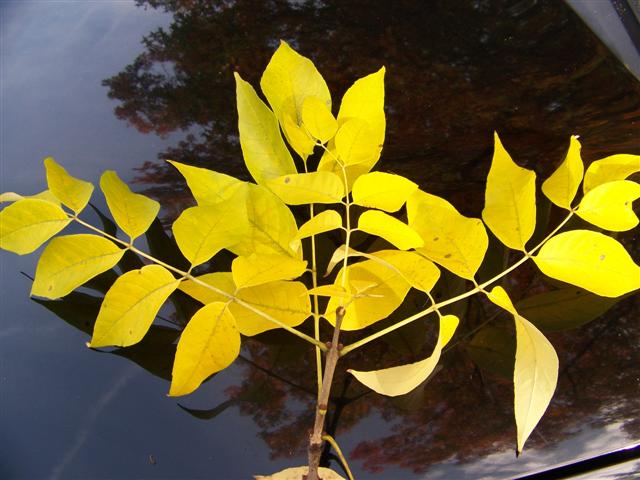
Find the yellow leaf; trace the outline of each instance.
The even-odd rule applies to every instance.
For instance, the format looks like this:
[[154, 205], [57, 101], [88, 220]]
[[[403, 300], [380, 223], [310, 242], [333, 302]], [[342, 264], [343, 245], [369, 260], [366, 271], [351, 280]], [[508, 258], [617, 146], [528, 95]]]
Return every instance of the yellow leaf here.
[[44, 161], [46, 172], [47, 182], [50, 190], [63, 204], [71, 209], [77, 214], [85, 208], [89, 201], [94, 188], [92, 184], [83, 180], [78, 179], [68, 174], [66, 170], [51, 157], [47, 157]]
[[227, 302], [229, 297], [216, 292], [200, 283], [202, 282], [230, 295], [234, 295], [236, 288], [231, 272], [215, 272], [196, 277], [197, 281], [187, 280], [181, 282], [178, 288], [185, 293], [205, 305], [214, 302]]
[[237, 288], [243, 288], [271, 282], [278, 280], [290, 280], [298, 277], [304, 273], [307, 265], [306, 261], [296, 259], [289, 256], [274, 254], [254, 254], [247, 257], [240, 256], [234, 259], [232, 266], [233, 279]]
[[296, 169], [292, 158], [281, 136], [277, 120], [273, 113], [258, 97], [251, 85], [243, 80], [235, 72], [238, 116], [239, 116], [238, 124], [241, 148], [246, 166], [257, 183], [261, 184], [270, 179], [288, 174], [296, 173]]
[[350, 294], [342, 287], [338, 285], [323, 285], [309, 290], [308, 293], [310, 295], [322, 296], [344, 298], [349, 298]]
[[418, 233], [406, 224], [383, 212], [374, 210], [370, 210], [364, 212], [360, 217], [358, 223], [358, 229], [367, 233], [381, 237], [399, 249], [404, 250], [422, 247], [424, 243], [422, 239]]
[[338, 123], [331, 113], [330, 108], [331, 105], [316, 97], [310, 96], [305, 99], [302, 106], [302, 120], [305, 127], [311, 135], [322, 143], [329, 141], [335, 134], [338, 128]]
[[174, 161], [168, 160], [184, 177], [190, 190], [199, 206], [208, 205], [213, 205], [230, 198], [243, 186], [244, 182], [240, 181], [233, 177], [207, 169], [184, 164]]
[[244, 224], [247, 229], [239, 242], [229, 248], [236, 255], [248, 256], [254, 253], [265, 254], [274, 253], [297, 257], [300, 251], [300, 241], [296, 237], [298, 231], [295, 219], [285, 204], [267, 188], [251, 184], [247, 184], [244, 190], [245, 199], [243, 203], [247, 211], [233, 221], [239, 224]]
[[109, 209], [118, 225], [132, 240], [146, 232], [155, 218], [159, 211], [160, 207], [159, 203], [140, 194], [133, 193], [125, 183], [120, 179], [115, 171], [105, 171], [101, 177], [100, 182], [100, 186], [105, 196]]
[[443, 349], [452, 337], [458, 325], [459, 321], [455, 315], [447, 315], [440, 318], [439, 334], [437, 343], [431, 356], [421, 361], [410, 364], [372, 371], [359, 371], [351, 369], [347, 371], [355, 376], [359, 381], [377, 393], [388, 396], [397, 396], [406, 394], [422, 384], [433, 372], [439, 361]]
[[312, 154], [315, 147], [315, 142], [308, 132], [304, 128], [300, 126], [298, 120], [297, 122], [295, 112], [290, 109], [284, 109], [279, 120], [287, 140], [296, 153], [306, 162], [307, 157]]
[[4, 208], [0, 213], [0, 248], [22, 255], [30, 253], [34, 251], [69, 224], [71, 220], [60, 207], [46, 200], [24, 198]]
[[191, 262], [192, 266], [198, 265], [207, 261], [222, 249], [231, 247], [243, 239], [247, 231], [247, 224], [241, 220], [246, 219], [245, 205], [234, 196], [230, 199], [214, 205], [199, 206], [185, 209], [174, 223], [172, 228], [175, 239], [183, 255]]
[[[383, 67], [376, 72], [359, 79], [349, 88], [343, 97], [337, 119], [340, 124], [352, 118], [357, 118], [366, 121], [371, 132], [373, 143], [379, 145], [381, 149], [384, 142], [386, 122], [384, 111], [384, 84], [385, 68]], [[377, 158], [371, 160], [370, 168], [377, 162]]]
[[618, 180], [599, 185], [588, 191], [584, 196], [576, 212], [581, 218], [592, 224], [604, 229], [614, 231], [627, 231], [638, 225], [638, 218], [633, 210], [633, 202], [640, 197], [640, 185], [632, 181], [624, 180]]
[[26, 198], [28, 198], [14, 192], [5, 192], [1, 194], [0, 195], [0, 203], [13, 202], [15, 202], [22, 199]]
[[[328, 277], [337, 264], [342, 262], [347, 254], [347, 249], [345, 245], [340, 245], [334, 252], [328, 264], [324, 277]], [[348, 256], [352, 257], [355, 256], [364, 256], [364, 254], [353, 249], [349, 247], [348, 252]]]
[[518, 314], [507, 294], [501, 287], [496, 287], [486, 295], [492, 302], [510, 312], [514, 317], [516, 328], [516, 350], [514, 374], [514, 407], [517, 430], [517, 451], [521, 452], [526, 441], [548, 407], [556, 387], [558, 375], [558, 358], [552, 345], [536, 327]]
[[586, 230], [575, 230], [558, 234], [545, 243], [537, 255], [533, 257], [536, 264], [544, 274], [555, 279], [578, 286], [598, 295], [606, 297], [617, 297], [640, 288], [640, 267], [634, 263], [630, 256], [621, 244], [614, 239], [600, 233]]
[[[303, 466], [301, 467], [292, 467], [273, 474], [265, 476], [259, 475], [254, 476], [254, 480], [299, 480], [306, 477], [308, 470], [308, 466]], [[344, 478], [332, 470], [324, 467], [319, 467], [318, 470], [319, 476], [321, 480], [345, 480]]]
[[377, 143], [373, 133], [366, 121], [358, 118], [352, 118], [342, 123], [335, 137], [335, 147], [338, 158], [343, 165], [353, 165], [363, 163], [369, 165], [375, 163], [379, 157], [381, 149], [381, 144]]
[[291, 205], [298, 205], [315, 203], [328, 204], [340, 202], [344, 195], [344, 187], [342, 182], [338, 176], [330, 172], [321, 172], [316, 172], [287, 175], [270, 180], [265, 185], [284, 202]]
[[353, 183], [353, 202], [358, 205], [384, 210], [388, 212], [396, 212], [402, 207], [409, 197], [418, 187], [415, 183], [399, 175], [382, 172], [372, 172], [361, 176]]
[[369, 254], [364, 254], [365, 257], [384, 262], [397, 271], [412, 287], [427, 293], [431, 291], [438, 280], [440, 276], [440, 271], [431, 261], [414, 252], [391, 250], [384, 250]]
[[488, 247], [488, 238], [482, 220], [461, 215], [450, 203], [439, 197], [418, 190], [407, 200], [408, 224], [423, 238], [424, 246], [416, 250], [421, 254], [441, 265], [462, 278], [472, 280], [483, 260]]
[[52, 240], [47, 246], [39, 259], [31, 292], [32, 295], [53, 299], [63, 297], [95, 276], [112, 268], [119, 262], [125, 251], [111, 241], [97, 235], [85, 234], [78, 234], [59, 237]]
[[[346, 305], [346, 310], [341, 329], [346, 330], [359, 330], [385, 318], [401, 305], [410, 287], [409, 283], [395, 270], [372, 260], [366, 260], [347, 267], [347, 291], [351, 296], [345, 300], [342, 296], [331, 298], [325, 311], [325, 316], [331, 323], [335, 325], [335, 310], [342, 304]], [[334, 285], [341, 286], [344, 273], [343, 268], [337, 275]], [[358, 296], [366, 290], [366, 295]]]
[[226, 368], [239, 356], [241, 340], [234, 318], [229, 311], [227, 304], [220, 302], [214, 302], [206, 305], [197, 311], [190, 320], [183, 332], [178, 343], [172, 373], [172, 379], [169, 396], [175, 396], [186, 395], [196, 390], [209, 376]]
[[315, 216], [305, 223], [300, 227], [296, 238], [300, 239], [315, 235], [342, 227], [342, 218], [338, 212], [334, 210], [326, 210]]
[[15, 202], [19, 200], [28, 198], [32, 199], [36, 199], [45, 200], [60, 206], [61, 202], [52, 194], [50, 190], [45, 190], [35, 195], [25, 196], [21, 195], [14, 192], [7, 192], [0, 194], [0, 203], [11, 202]]
[[127, 346], [135, 344], [141, 340], [149, 329], [161, 307], [171, 294], [178, 286], [180, 282], [164, 267], [157, 265], [148, 265], [140, 269], [127, 272], [118, 278], [106, 294], [100, 309], [89, 346], [95, 348], [106, 346]]
[[585, 194], [594, 188], [602, 184], [613, 181], [625, 179], [634, 173], [640, 172], [640, 155], [617, 154], [592, 162], [585, 174], [583, 189]]
[[485, 196], [485, 205], [482, 215], [483, 220], [500, 241], [512, 249], [524, 251], [526, 243], [530, 238], [535, 228], [536, 215], [535, 182], [535, 172], [522, 168], [515, 164], [502, 145], [496, 132], [494, 136], [495, 146], [491, 167], [488, 175]]
[[[292, 327], [300, 325], [311, 313], [310, 299], [306, 288], [301, 282], [281, 281], [277, 281], [269, 283], [240, 289], [236, 295], [238, 299], [282, 322]], [[273, 329], [279, 328], [277, 325], [239, 303], [232, 303], [229, 307], [236, 320], [239, 331], [244, 335], [251, 336]]]
[[302, 108], [305, 99], [310, 96], [316, 97], [330, 107], [331, 103], [331, 97], [327, 85], [311, 60], [297, 53], [286, 42], [281, 41], [280, 46], [273, 55], [262, 76], [260, 83], [263, 92], [276, 115], [280, 117], [284, 102], [291, 101], [298, 118], [301, 116]]
[[569, 149], [564, 161], [557, 169], [542, 185], [542, 191], [553, 203], [562, 208], [570, 210], [571, 206], [583, 177], [584, 173], [584, 166], [580, 154], [581, 146], [577, 136], [571, 136]]

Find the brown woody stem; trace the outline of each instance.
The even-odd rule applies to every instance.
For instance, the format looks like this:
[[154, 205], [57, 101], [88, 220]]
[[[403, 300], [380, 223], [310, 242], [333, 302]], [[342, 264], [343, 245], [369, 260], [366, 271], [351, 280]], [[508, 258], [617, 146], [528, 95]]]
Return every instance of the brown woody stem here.
[[341, 306], [336, 309], [336, 319], [333, 337], [326, 356], [324, 373], [321, 390], [317, 406], [313, 431], [310, 437], [308, 452], [308, 456], [309, 468], [306, 480], [319, 480], [318, 471], [323, 444], [324, 428], [325, 420], [329, 404], [330, 393], [337, 361], [339, 360], [339, 343], [340, 327], [345, 314], [345, 308]]

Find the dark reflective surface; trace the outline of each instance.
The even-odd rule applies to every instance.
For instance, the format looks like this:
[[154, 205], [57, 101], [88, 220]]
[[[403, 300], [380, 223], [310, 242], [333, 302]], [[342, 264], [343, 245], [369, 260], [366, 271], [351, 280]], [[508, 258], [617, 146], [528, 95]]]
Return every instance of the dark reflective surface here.
[[[156, 158], [170, 158], [246, 177], [237, 140], [233, 70], [255, 84], [281, 37], [312, 58], [328, 82], [336, 104], [353, 79], [387, 65], [387, 140], [379, 168], [412, 177], [426, 190], [449, 198], [463, 213], [479, 215], [491, 151], [492, 131], [497, 129], [515, 159], [545, 178], [562, 158], [571, 134], [580, 134], [586, 162], [618, 151], [639, 154], [640, 86], [566, 7], [558, 2], [337, 2], [205, 2], [176, 0], [135, 6], [118, 2], [78, 3], [5, 2], [2, 6], [2, 189], [31, 193], [45, 187], [41, 159], [51, 153], [73, 173], [95, 182], [103, 169], [115, 169], [161, 200], [168, 219], [191, 201], [180, 178]], [[264, 334], [247, 343], [234, 365], [182, 400], [166, 398], [175, 338], [196, 304], [176, 295], [142, 344], [107, 354], [84, 349], [101, 296], [114, 277], [106, 274], [89, 288], [57, 303], [29, 301], [30, 281], [18, 272], [33, 273], [35, 258], [2, 254], [0, 348], [0, 473], [3, 478], [244, 478], [305, 463], [304, 449], [315, 400], [312, 351], [283, 333]], [[371, 394], [345, 374], [345, 368], [376, 368], [424, 358], [432, 346], [433, 324], [430, 318], [349, 355], [338, 372], [328, 427], [348, 455], [357, 478], [507, 478], [629, 444], [640, 439], [639, 301], [637, 294], [614, 305], [607, 314], [575, 330], [547, 333], [560, 355], [561, 375], [555, 398], [520, 459], [515, 459], [511, 382], [499, 375], [506, 368], [500, 351], [482, 356], [482, 335], [499, 335], [509, 353], [510, 321], [477, 299], [457, 307], [464, 320], [457, 344], [444, 355], [441, 371], [415, 393], [393, 400]], [[513, 274], [506, 288], [525, 298], [547, 289], [531, 268]], [[149, 239], [150, 250], [163, 251], [162, 229]], [[439, 295], [447, 296], [465, 286], [452, 283], [438, 285]], [[623, 237], [638, 261], [637, 237]], [[405, 313], [423, 299], [410, 297]], [[328, 256], [333, 244], [322, 246]], [[101, 220], [87, 212], [94, 224]]]

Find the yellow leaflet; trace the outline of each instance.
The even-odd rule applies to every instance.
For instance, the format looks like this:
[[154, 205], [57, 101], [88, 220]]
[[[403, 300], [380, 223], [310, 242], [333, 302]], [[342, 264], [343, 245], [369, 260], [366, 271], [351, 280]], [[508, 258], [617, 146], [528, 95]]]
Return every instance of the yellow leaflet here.
[[193, 315], [183, 332], [178, 343], [172, 374], [172, 379], [169, 396], [175, 396], [186, 395], [194, 391], [211, 375], [228, 367], [239, 355], [241, 341], [235, 320], [229, 311], [226, 303], [216, 302], [204, 306]]
[[327, 210], [316, 215], [300, 227], [296, 238], [300, 239], [315, 235], [342, 227], [342, 218], [338, 212], [334, 210]]
[[234, 197], [228, 200], [214, 205], [192, 207], [184, 210], [174, 223], [172, 228], [175, 239], [183, 255], [191, 262], [192, 266], [198, 265], [207, 261], [222, 249], [230, 247], [236, 244], [244, 238], [248, 227], [244, 221], [245, 215], [245, 205]]
[[487, 179], [487, 184], [485, 194], [485, 205], [482, 215], [483, 220], [500, 241], [512, 249], [524, 251], [526, 243], [534, 232], [536, 219], [535, 178], [535, 172], [520, 167], [515, 164], [502, 145], [496, 132], [494, 135], [495, 145], [491, 167]]
[[[281, 281], [277, 281], [269, 283], [240, 289], [237, 293], [237, 298], [247, 303], [253, 307], [290, 326], [294, 327], [302, 323], [311, 313], [310, 299], [306, 288], [301, 282]], [[238, 328], [241, 334], [248, 336], [252, 336], [268, 330], [279, 328], [279, 326], [238, 303], [232, 303], [229, 307], [233, 315], [236, 319]]]
[[238, 124], [241, 148], [246, 166], [257, 183], [261, 184], [270, 179], [287, 174], [296, 173], [296, 169], [292, 158], [282, 139], [276, 118], [273, 113], [258, 97], [253, 88], [235, 72], [238, 116], [239, 116]]
[[396, 212], [402, 207], [409, 197], [418, 187], [415, 183], [399, 175], [382, 172], [372, 172], [361, 176], [353, 183], [353, 202], [358, 205], [384, 210], [388, 212]]
[[111, 241], [97, 235], [85, 234], [78, 234], [59, 237], [52, 240], [47, 246], [39, 259], [32, 288], [31, 295], [54, 299], [63, 297], [95, 276], [112, 268], [119, 262], [125, 251]]
[[94, 329], [92, 340], [88, 346], [95, 348], [106, 346], [127, 346], [132, 345], [140, 341], [148, 331], [161, 307], [173, 291], [178, 287], [180, 280], [175, 279], [171, 273], [163, 267], [158, 265], [149, 265], [137, 270], [129, 271], [116, 280], [105, 296], [98, 315]]
[[240, 256], [234, 259], [232, 266], [233, 279], [237, 288], [243, 288], [271, 282], [278, 280], [290, 280], [298, 277], [303, 274], [306, 269], [307, 262], [289, 256], [274, 254], [254, 254], [247, 257]]
[[404, 250], [421, 247], [424, 243], [422, 239], [418, 233], [406, 224], [387, 214], [376, 210], [370, 210], [364, 212], [360, 217], [358, 223], [358, 229], [370, 234], [379, 236], [392, 244], [399, 249]]
[[556, 387], [558, 375], [558, 358], [552, 345], [536, 327], [518, 314], [507, 294], [501, 287], [496, 287], [486, 295], [492, 302], [511, 313], [514, 317], [516, 328], [516, 350], [514, 374], [514, 407], [517, 430], [517, 451], [521, 452], [526, 441], [548, 407]]
[[576, 212], [582, 218], [592, 224], [604, 229], [614, 231], [627, 231], [638, 225], [638, 218], [633, 210], [633, 202], [640, 197], [640, 184], [626, 180], [618, 180], [599, 185], [588, 191], [584, 196]]
[[59, 206], [46, 200], [28, 198], [24, 198], [4, 208], [0, 213], [0, 248], [22, 255], [30, 253], [34, 251], [69, 224], [71, 220]]
[[545, 243], [537, 255], [533, 258], [536, 264], [545, 275], [580, 287], [598, 295], [606, 297], [617, 297], [640, 288], [640, 267], [634, 263], [632, 259], [623, 246], [614, 239], [600, 233], [586, 230], [576, 230], [558, 234]]
[[613, 181], [625, 179], [634, 173], [640, 172], [640, 155], [617, 154], [592, 162], [585, 174], [583, 189], [585, 194], [599, 185]]
[[349, 298], [350, 294], [342, 287], [338, 285], [324, 285], [308, 290], [309, 295], [325, 296], [332, 297], [345, 298]]
[[0, 203], [11, 202], [15, 202], [19, 200], [27, 198], [45, 200], [60, 206], [61, 202], [52, 194], [50, 190], [45, 190], [35, 195], [25, 196], [21, 195], [14, 192], [7, 192], [0, 194]]
[[[343, 262], [347, 251], [345, 245], [340, 245], [334, 252], [328, 264], [324, 277], [328, 277], [337, 264]], [[348, 252], [348, 256], [364, 256], [364, 254], [353, 249], [349, 247]]]
[[301, 254], [300, 241], [296, 237], [298, 232], [296, 222], [291, 212], [281, 200], [265, 187], [251, 184], [247, 184], [241, 193], [245, 196], [244, 201], [232, 200], [244, 205], [247, 211], [233, 221], [239, 224], [244, 224], [247, 229], [238, 243], [228, 248], [237, 255], [248, 256], [254, 253], [268, 254], [273, 253], [293, 256], [297, 258]]
[[159, 211], [160, 207], [159, 203], [140, 194], [133, 193], [125, 183], [120, 179], [115, 171], [105, 171], [101, 177], [100, 182], [100, 186], [105, 196], [109, 209], [118, 225], [132, 240], [146, 232], [155, 218]]
[[571, 136], [569, 149], [564, 161], [557, 169], [542, 185], [542, 191], [553, 203], [562, 208], [569, 210], [574, 199], [584, 174], [584, 166], [580, 154], [581, 146], [577, 136]]
[[89, 201], [94, 188], [92, 184], [83, 180], [78, 179], [68, 174], [66, 170], [51, 157], [47, 157], [44, 161], [49, 189], [53, 194], [58, 199], [77, 214], [85, 208]]
[[427, 293], [431, 291], [438, 280], [440, 276], [440, 271], [431, 261], [414, 252], [391, 250], [383, 250], [370, 254], [365, 254], [366, 257], [377, 261], [381, 261], [390, 268], [396, 269], [405, 280], [413, 287]]
[[488, 247], [488, 239], [485, 228], [481, 220], [461, 215], [450, 203], [439, 197], [417, 190], [407, 201], [408, 224], [423, 238], [424, 246], [416, 250], [421, 254], [441, 265], [457, 275], [469, 280], [473, 279], [483, 260]]
[[340, 177], [330, 172], [321, 172], [316, 172], [297, 174], [293, 174], [275, 178], [266, 182], [266, 186], [284, 202], [291, 205], [298, 205], [316, 203], [328, 204], [340, 202], [344, 194], [344, 187]]
[[187, 280], [181, 282], [178, 288], [185, 293], [205, 305], [214, 302], [225, 302], [229, 300], [229, 297], [214, 291], [198, 282], [202, 282], [230, 295], [234, 295], [236, 288], [231, 272], [215, 272], [195, 277], [199, 281]]
[[[372, 260], [366, 260], [347, 267], [347, 277], [348, 281], [347, 290], [350, 294], [350, 298], [332, 297], [329, 302], [324, 315], [331, 323], [335, 325], [335, 312], [338, 306], [345, 304], [346, 310], [341, 329], [346, 330], [358, 330], [385, 318], [401, 305], [410, 287], [409, 283], [395, 270]], [[337, 275], [334, 285], [342, 286], [343, 269]], [[355, 296], [360, 293], [366, 296]]]
[[378, 159], [382, 147], [375, 141], [373, 133], [366, 121], [358, 118], [353, 118], [342, 123], [335, 137], [335, 149], [338, 158], [342, 164], [347, 165], [364, 164], [368, 165], [376, 162], [372, 159]]
[[[299, 121], [296, 119], [297, 115], [293, 110], [293, 106], [290, 108], [284, 108], [279, 119], [287, 140], [296, 153], [305, 161], [309, 155], [313, 152], [315, 145], [315, 141], [305, 129], [299, 125]], [[284, 102], [288, 104], [293, 102]]]
[[198, 205], [212, 205], [231, 198], [245, 182], [240, 181], [233, 177], [207, 169], [184, 164], [174, 161], [168, 160], [184, 177], [190, 190]]
[[331, 97], [326, 83], [311, 60], [297, 53], [285, 42], [281, 41], [280, 45], [272, 57], [263, 74], [260, 83], [263, 92], [277, 117], [281, 118], [282, 112], [286, 107], [296, 120], [301, 119], [304, 100], [308, 97], [315, 97], [331, 108]]
[[312, 136], [322, 143], [329, 141], [335, 134], [338, 128], [338, 123], [331, 113], [330, 109], [331, 105], [316, 97], [311, 96], [305, 99], [302, 106], [302, 119], [304, 126]]
[[432, 355], [424, 360], [415, 363], [373, 371], [365, 371], [347, 370], [362, 383], [379, 394], [390, 396], [398, 396], [410, 392], [424, 382], [433, 372], [441, 356], [442, 350], [452, 337], [458, 325], [459, 321], [455, 315], [447, 315], [440, 318], [439, 336]]
[[[308, 470], [308, 466], [304, 466], [300, 467], [292, 467], [273, 474], [264, 476], [262, 475], [253, 476], [255, 480], [299, 480], [306, 477]], [[319, 467], [318, 470], [319, 477], [323, 480], [345, 480], [343, 477], [334, 471], [324, 467]]]

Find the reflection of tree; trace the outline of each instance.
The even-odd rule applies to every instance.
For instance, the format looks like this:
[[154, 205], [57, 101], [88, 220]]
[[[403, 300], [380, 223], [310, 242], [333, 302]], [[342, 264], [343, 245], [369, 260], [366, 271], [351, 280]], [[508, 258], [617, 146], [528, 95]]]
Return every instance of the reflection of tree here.
[[[159, 156], [245, 176], [237, 140], [233, 71], [238, 71], [255, 85], [279, 39], [286, 39], [315, 62], [334, 92], [343, 92], [354, 79], [386, 64], [388, 129], [382, 168], [409, 174], [436, 193], [454, 190], [454, 200], [469, 212], [477, 212], [491, 145], [491, 130], [498, 129], [518, 160], [546, 175], [563, 154], [571, 133], [581, 134], [587, 161], [616, 151], [639, 152], [632, 121], [640, 115], [640, 88], [565, 5], [558, 2], [429, 2], [401, 1], [397, 2], [281, 1], [139, 0], [144, 7], [163, 8], [175, 16], [169, 28], [159, 29], [144, 37], [146, 51], [120, 73], [104, 81], [111, 98], [120, 101], [115, 113], [143, 132], [165, 133], [189, 128], [193, 135]], [[175, 198], [177, 174], [166, 166], [149, 162], [141, 167], [140, 180], [151, 185], [156, 195]]]

